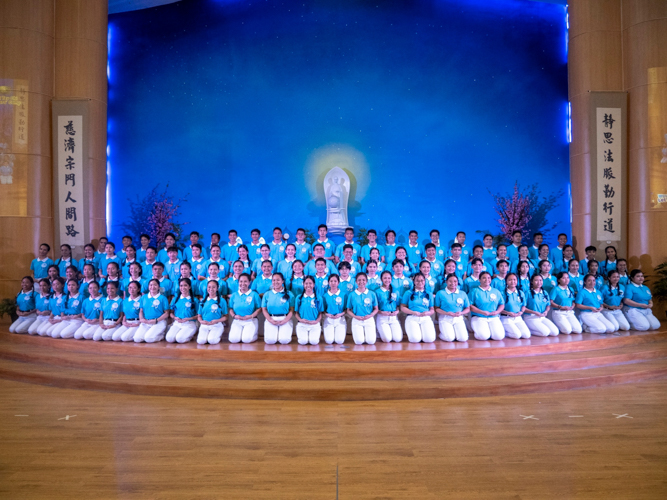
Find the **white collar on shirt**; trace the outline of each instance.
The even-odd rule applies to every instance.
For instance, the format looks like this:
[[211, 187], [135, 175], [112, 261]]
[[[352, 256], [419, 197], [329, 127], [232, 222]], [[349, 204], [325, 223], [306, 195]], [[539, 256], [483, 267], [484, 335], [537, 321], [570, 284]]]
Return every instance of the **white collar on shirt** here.
[[238, 292], [239, 295], [241, 296], [245, 296], [250, 295], [251, 290], [250, 289], [244, 293], [239, 291]]
[[357, 288], [357, 290], [355, 290], [355, 293], [360, 296], [360, 295], [364, 294], [368, 294], [368, 290], [367, 288], [364, 292], [360, 292]]
[[445, 288], [446, 293], [449, 294], [457, 294], [459, 293], [459, 289], [458, 286], [454, 292], [451, 291], [447, 288]]
[[336, 293], [331, 293], [331, 290], [327, 291], [328, 295], [332, 296], [336, 295], [337, 297], [340, 293], [340, 289], [338, 289]]

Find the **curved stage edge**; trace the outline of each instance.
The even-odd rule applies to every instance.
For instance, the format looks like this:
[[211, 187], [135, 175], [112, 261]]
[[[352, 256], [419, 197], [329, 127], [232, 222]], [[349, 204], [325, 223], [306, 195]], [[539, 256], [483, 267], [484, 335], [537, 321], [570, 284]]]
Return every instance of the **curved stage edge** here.
[[663, 324], [659, 330], [651, 332], [626, 332], [608, 335], [588, 334], [491, 342], [446, 343], [439, 340], [432, 344], [383, 344], [355, 346], [349, 337], [344, 345], [301, 346], [296, 344], [269, 346], [260, 341], [252, 344], [230, 344], [226, 342], [213, 346], [199, 346], [193, 342], [181, 345], [163, 342], [152, 344], [100, 342], [10, 334], [6, 326], [0, 327], [0, 378], [21, 382], [73, 389], [115, 392], [138, 395], [273, 400], [357, 401], [500, 396], [591, 388], [667, 377], [667, 325]]

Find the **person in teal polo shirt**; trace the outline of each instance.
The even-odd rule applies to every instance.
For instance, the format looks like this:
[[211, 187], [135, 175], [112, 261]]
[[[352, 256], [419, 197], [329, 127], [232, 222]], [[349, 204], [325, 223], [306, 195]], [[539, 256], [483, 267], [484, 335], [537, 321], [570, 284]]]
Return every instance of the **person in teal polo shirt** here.
[[230, 343], [251, 343], [256, 341], [258, 337], [258, 322], [257, 317], [261, 309], [261, 299], [258, 293], [250, 289], [250, 274], [244, 273], [238, 277], [238, 290], [231, 294], [229, 301], [229, 312], [232, 322], [229, 334], [229, 339]]
[[624, 311], [632, 329], [640, 331], [653, 330], [660, 328], [660, 321], [653, 315], [652, 310], [653, 305], [652, 294], [649, 288], [644, 285], [644, 276], [641, 270], [635, 268], [630, 274], [630, 282], [625, 289], [625, 297], [623, 301], [625, 307]]
[[455, 340], [462, 342], [467, 342], [468, 338], [468, 333], [464, 318], [470, 313], [470, 303], [467, 294], [459, 288], [459, 280], [457, 274], [450, 274], [446, 276], [445, 288], [438, 291], [434, 299], [434, 303], [435, 311], [438, 313], [440, 332], [439, 338], [444, 341], [451, 342]]
[[348, 295], [347, 300], [347, 313], [352, 319], [352, 324], [351, 326], [354, 342], [358, 345], [365, 343], [370, 344], [375, 344], [377, 335], [376, 330], [376, 326], [373, 317], [377, 314], [378, 308], [377, 298], [374, 292], [367, 289], [367, 275], [363, 272], [356, 275], [357, 289]]

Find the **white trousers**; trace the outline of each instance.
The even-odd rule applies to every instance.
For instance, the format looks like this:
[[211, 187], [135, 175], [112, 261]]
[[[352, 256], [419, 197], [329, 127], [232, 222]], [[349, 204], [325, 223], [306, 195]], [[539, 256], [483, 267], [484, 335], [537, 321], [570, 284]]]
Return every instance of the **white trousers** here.
[[20, 317], [14, 322], [10, 325], [9, 330], [12, 333], [27, 333], [30, 327], [37, 319], [37, 315], [33, 313], [28, 316], [24, 316]]
[[467, 342], [469, 337], [468, 331], [464, 316], [452, 317], [453, 316], [439, 315], [439, 327], [440, 331], [439, 338], [444, 341], [451, 342], [455, 340], [461, 342]]
[[[50, 317], [46, 317], [46, 320], [41, 323], [37, 328], [36, 333], [41, 336], [51, 336], [51, 331], [57, 327], [61, 327], [63, 322], [62, 321], [57, 323], [53, 324], [49, 322]], [[58, 318], [60, 317], [55, 317]]]
[[84, 323], [82, 319], [73, 319], [71, 320], [66, 320], [62, 322], [55, 328], [50, 331], [52, 338], [73, 338], [75, 333]]
[[521, 316], [513, 317], [505, 316], [501, 316], [501, 322], [505, 330], [506, 334], [508, 338], [517, 339], [526, 339], [531, 337], [530, 331], [528, 327]]
[[602, 313], [589, 311], [583, 311], [579, 314], [585, 331], [596, 334], [613, 333], [615, 330], [613, 324], [602, 315]]
[[255, 342], [258, 338], [258, 320], [255, 318], [252, 319], [244, 320], [233, 319], [228, 336], [230, 343], [236, 343], [240, 342], [245, 343], [250, 343]]
[[138, 343], [142, 342], [153, 343], [163, 340], [167, 324], [166, 320], [162, 320], [153, 325], [149, 324], [141, 323], [134, 335], [133, 340]]
[[614, 326], [615, 331], [621, 330], [626, 331], [630, 330], [630, 325], [627, 319], [623, 313], [621, 309], [615, 310], [606, 310], [606, 309], [602, 311], [603, 316]]
[[180, 343], [186, 343], [191, 341], [197, 331], [198, 326], [197, 321], [189, 321], [187, 322], [174, 322], [168, 330], [165, 337], [166, 341], [171, 343], [175, 342]]
[[211, 344], [215, 345], [220, 343], [224, 330], [224, 323], [217, 323], [213, 325], [200, 325], [198, 334], [197, 339], [197, 343], [201, 345], [206, 344]]
[[48, 320], [49, 316], [43, 315], [38, 315], [35, 320], [29, 327], [27, 331], [29, 334], [34, 335], [38, 333], [38, 329], [45, 323], [43, 322], [48, 322]]
[[300, 345], [306, 345], [308, 344], [315, 345], [319, 344], [320, 337], [322, 329], [320, 324], [306, 324], [298, 322], [296, 326], [297, 340]]
[[89, 340], [93, 338], [94, 333], [99, 326], [99, 323], [90, 324], [83, 322], [77, 330], [73, 334], [72, 338], [79, 340], [80, 339], [84, 339]]
[[559, 334], [559, 329], [553, 322], [546, 317], [539, 317], [532, 315], [527, 315], [524, 319], [525, 323], [530, 331], [532, 335], [541, 337], [556, 336]]
[[633, 330], [641, 331], [654, 330], [660, 328], [660, 322], [652, 313], [651, 309], [643, 309], [626, 307], [624, 311], [630, 325]]
[[323, 325], [323, 329], [324, 339], [327, 344], [343, 344], [347, 333], [347, 324], [345, 316], [333, 319], [329, 317], [325, 317]]
[[134, 340], [134, 336], [140, 325], [139, 321], [135, 322], [128, 322], [129, 326], [122, 325], [114, 331], [112, 338], [113, 341], [121, 341], [126, 342]]
[[502, 340], [505, 336], [505, 330], [498, 316], [487, 317], [473, 316], [471, 320], [471, 324], [476, 340], [487, 340], [491, 339], [496, 340]]
[[408, 315], [406, 318], [405, 325], [406, 332], [409, 342], [413, 343], [422, 342], [428, 342], [426, 343], [434, 342], [436, 337], [435, 328], [431, 316], [422, 316], [420, 317], [412, 315]]
[[[294, 326], [292, 320], [280, 326], [276, 326], [266, 321], [264, 323], [264, 339], [266, 344], [274, 344], [278, 342], [282, 344], [287, 344], [291, 343]], [[280, 321], [285, 318], [283, 316], [276, 317], [271, 318]]]
[[351, 324], [352, 333], [355, 344], [360, 345], [366, 343], [371, 345], [376, 343], [377, 334], [375, 322], [373, 318], [369, 318], [363, 321], [353, 318]]
[[397, 315], [393, 316], [386, 316], [378, 314], [376, 316], [376, 322], [377, 332], [383, 342], [401, 342], [403, 338], [403, 333], [400, 322]]
[[563, 311], [561, 310], [552, 310], [552, 321], [557, 327], [560, 333], [569, 334], [573, 333], [578, 334], [582, 333], [582, 326], [581, 324], [575, 315], [574, 310]]
[[[111, 341], [113, 337], [113, 334], [117, 331], [119, 327], [117, 326], [114, 328], [108, 329], [104, 329], [100, 326], [98, 326], [93, 333], [92, 339], [95, 341], [101, 341], [99, 340], [107, 341]], [[105, 326], [109, 326], [115, 323], [113, 320], [104, 320], [103, 323]]]

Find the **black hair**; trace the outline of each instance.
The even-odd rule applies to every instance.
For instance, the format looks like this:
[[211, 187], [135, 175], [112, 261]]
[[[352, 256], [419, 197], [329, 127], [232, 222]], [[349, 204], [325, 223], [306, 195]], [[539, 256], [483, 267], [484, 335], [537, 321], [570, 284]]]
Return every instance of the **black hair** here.
[[228, 231], [228, 235], [232, 233], [237, 234], [238, 236], [238, 232], [234, 229], [231, 229]]
[[496, 248], [497, 250], [501, 248], [499, 247], [505, 247], [507, 250], [507, 245], [505, 243], [502, 243], [498, 244]]
[[[382, 281], [382, 277], [386, 274], [389, 274], [392, 279], [393, 279], [393, 276], [391, 272], [387, 270], [386, 270], [382, 272], [380, 276], [381, 281]], [[393, 287], [391, 283], [392, 282], [390, 282], [388, 290], [389, 292], [389, 299], [391, 302], [391, 295], [393, 292]]]
[[643, 271], [639, 269], [633, 269], [630, 273], [630, 278], [633, 279], [637, 274], [642, 273], [643, 275]]
[[348, 250], [346, 249], [350, 249], [354, 250], [354, 249], [353, 245], [349, 244], [345, 244], [343, 247], [343, 251]]
[[607, 250], [611, 248], [612, 249], [614, 250], [614, 253], [616, 257], [616, 262], [618, 261], [618, 257], [616, 248], [612, 245], [610, 245], [605, 248], [605, 259], [604, 268], [606, 269], [607, 266], [609, 262], [609, 260], [607, 256]]
[[544, 235], [540, 232], [537, 232], [533, 234], [533, 239], [538, 236], [542, 236]]
[[462, 245], [459, 243], [453, 243], [450, 248], [452, 249], [457, 248], [462, 248]]
[[323, 228], [328, 230], [328, 228], [326, 224], [321, 224], [319, 225], [318, 226], [318, 232], [319, 230], [319, 229]]
[[590, 265], [594, 263], [598, 266], [598, 270], [597, 270], [595, 275], [592, 276], [596, 277], [596, 279], [599, 274], [600, 270], [599, 262], [597, 260], [593, 259], [589, 261], [587, 265], [588, 265], [588, 274], [590, 274], [592, 275], [592, 273], [590, 273]]
[[424, 248], [425, 251], [431, 248], [435, 249], [436, 248], [435, 244], [434, 244], [430, 242], [426, 244]]
[[415, 234], [418, 235], [418, 232], [415, 230], [410, 230], [409, 233], [409, 235]]
[[520, 299], [522, 303], [524, 299], [523, 297], [523, 293], [520, 286], [520, 280], [519, 276], [515, 273], [508, 273], [506, 277], [505, 278], [505, 282], [506, 284], [504, 293], [505, 297], [505, 300], [506, 304], [508, 300], [507, 285], [507, 280], [511, 277], [509, 276], [514, 276], [517, 280], [517, 284], [516, 289], [519, 299]]
[[72, 249], [70, 245], [66, 243], [64, 243], [60, 245], [61, 250], [63, 248], [61, 247], [65, 247], [68, 248], [71, 252], [71, 248]]
[[466, 233], [463, 231], [458, 231], [456, 234], [457, 238], [459, 236], [457, 235], [463, 234], [465, 237]]
[[105, 247], [107, 245], [113, 246], [112, 247], [115, 251], [115, 247], [116, 248], [114, 243], [110, 241], [107, 240], [106, 245], [105, 243]]
[[[413, 285], [414, 283], [416, 278], [421, 277], [424, 281], [424, 293], [428, 293], [426, 291], [426, 278], [423, 273], [420, 272], [416, 273], [412, 276]], [[413, 300], [417, 291], [416, 288], [413, 288], [413, 292], [410, 296], [410, 300]]]
[[350, 231], [354, 232], [354, 228], [352, 227], [347, 227], [344, 232], [346, 232]]
[[[612, 289], [610, 279], [613, 274], [621, 274], [615, 269], [608, 272], [609, 283], [607, 285], [610, 291], [610, 294], [613, 296], [614, 293]], [[620, 282], [619, 282], [616, 287], [617, 290], [616, 294], [620, 296]]]
[[195, 235], [199, 237], [199, 232], [197, 231], [191, 231], [190, 236]]
[[260, 246], [260, 250], [266, 247], [267, 248], [270, 250], [271, 250], [271, 247], [267, 244], [265, 243]]
[[439, 236], [440, 234], [439, 230], [435, 229], [433, 229], [429, 232], [429, 236], [433, 234], [434, 233], [438, 234]]
[[143, 266], [138, 262], [136, 261], [129, 265], [130, 269], [133, 265], [134, 266], [138, 267], [139, 271], [139, 276], [141, 277], [143, 273]]
[[393, 236], [396, 236], [396, 232], [394, 230], [390, 229], [385, 232], [385, 238], [391, 233], [395, 235]]
[[[530, 284], [530, 288], [531, 296], [534, 297], [535, 297], [535, 292], [533, 288], [533, 283], [536, 278], [538, 277], [542, 278], [541, 277], [539, 274], [535, 274], [531, 277]], [[544, 293], [544, 289], [542, 285], [541, 290], [541, 292]]]
[[181, 262], [181, 263], [179, 267], [184, 265], [191, 269], [192, 269], [192, 267], [190, 263], [191, 262], [185, 261]]
[[[156, 261], [152, 266], [152, 268], [159, 267], [161, 267], [163, 270], [165, 266], [164, 265], [162, 262]], [[116, 264], [114, 263], [109, 263], [112, 264]]]
[[200, 243], [197, 243], [190, 245], [194, 248], [198, 248], [200, 251], [201, 253], [202, 249], [202, 245]]
[[129, 245], [125, 248], [128, 249], [130, 248], [136, 251], [136, 247], [132, 244]]
[[377, 237], [377, 233], [375, 229], [369, 229], [367, 232], [367, 234], [375, 234]]
[[[507, 264], [509, 267], [509, 261], [508, 261], [505, 259], [500, 259], [496, 264], [495, 268], [499, 270], [499, 265], [503, 263]], [[519, 263], [517, 266], [518, 269], [518, 265], [522, 262], [528, 262], [526, 261], [519, 261]]]
[[178, 248], [176, 246], [172, 246], [167, 249], [168, 254], [170, 252], [178, 252]]
[[512, 237], [516, 235], [517, 234], [518, 234], [522, 235], [522, 231], [520, 230], [514, 230], [512, 233]]
[[45, 243], [41, 243], [40, 246], [40, 247], [45, 246], [47, 248], [47, 252], [50, 252], [51, 248], [49, 244]]
[[151, 250], [153, 250], [157, 255], [157, 248], [155, 246], [149, 245], [146, 249], [146, 251]]
[[140, 236], [140, 240], [144, 238], [148, 239], [150, 242], [151, 238], [148, 234], [142, 233]]
[[[405, 257], [404, 266], [410, 267], [409, 266], [409, 260], [408, 253], [405, 247], [401, 245], [396, 248], [395, 256], [397, 252], [402, 249], [405, 253], [406, 254]], [[400, 260], [402, 259], [397, 259]]]
[[316, 243], [313, 247], [313, 251], [318, 247], [322, 247], [320, 248], [324, 249], [324, 245], [323, 245], [320, 243]]
[[483, 250], [484, 250], [484, 247], [481, 245], [474, 245], [473, 247], [473, 251], [474, 253], [475, 249], [479, 248]]
[[219, 233], [215, 232], [214, 231], [211, 235], [211, 237], [216, 236], [217, 236], [218, 240], [220, 240], [220, 236], [221, 237]]
[[397, 264], [399, 264], [405, 266], [405, 264], [401, 259], [395, 258], [392, 263], [392, 269]]
[[54, 264], [52, 264], [48, 266], [47, 270], [47, 274], [53, 268], [55, 268], [56, 269], [58, 273], [58, 278], [60, 275], [60, 270], [58, 266]]
[[[278, 276], [282, 279], [283, 283], [284, 292], [283, 294], [283, 298], [288, 301], [289, 301], [289, 293], [287, 289], [287, 287], [285, 283], [285, 279], [282, 273], [278, 272], [277, 272], [272, 275], [274, 276]], [[304, 283], [307, 278], [309, 278], [313, 279], [314, 284], [315, 283], [314, 278], [311, 276], [305, 276], [304, 279]]]
[[341, 261], [338, 266], [338, 270], [345, 269], [351, 270], [351, 266], [349, 262], [345, 261]]
[[84, 244], [84, 249], [89, 247], [93, 249], [94, 252], [95, 249], [94, 245], [93, 245], [89, 243], [85, 245]]
[[176, 239], [175, 233], [169, 232], [165, 234], [164, 240], [166, 241], [167, 236], [168, 237], [172, 237], [175, 241]]
[[276, 226], [277, 227], [274, 227], [273, 231], [275, 232], [277, 230], [281, 232], [282, 234], [282, 230], [281, 228]]

